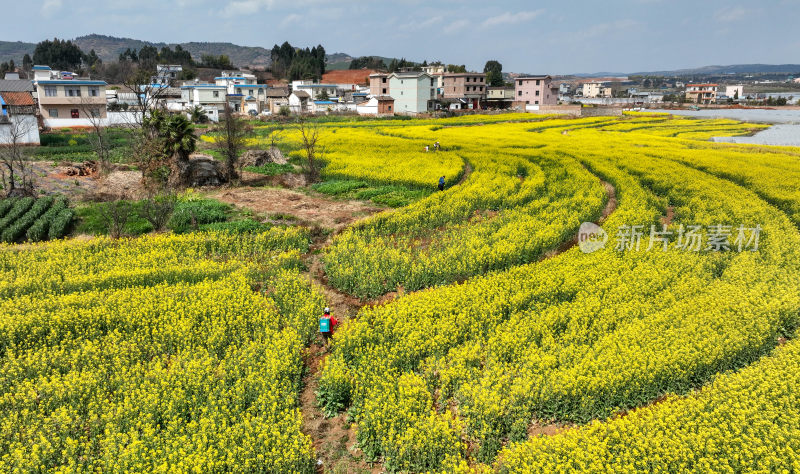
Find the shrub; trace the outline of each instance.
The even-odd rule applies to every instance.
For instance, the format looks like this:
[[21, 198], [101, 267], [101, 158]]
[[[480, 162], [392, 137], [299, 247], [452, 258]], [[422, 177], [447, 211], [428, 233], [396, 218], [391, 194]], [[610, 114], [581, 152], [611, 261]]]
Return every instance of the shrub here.
[[5, 229], [23, 215], [33, 206], [35, 199], [31, 197], [17, 199], [12, 208], [8, 211], [3, 219], [0, 219], [0, 232], [4, 231]]
[[17, 200], [17, 198], [8, 198], [6, 199], [0, 200], [0, 218], [1, 218], [13, 207]]
[[57, 214], [51, 223], [48, 233], [48, 240], [61, 239], [68, 231], [74, 216], [73, 210], [69, 208], [65, 208]]
[[175, 210], [168, 224], [168, 228], [178, 233], [188, 232], [193, 230], [197, 230], [201, 225], [219, 222], [224, 222], [228, 217], [228, 213], [230, 209], [228, 205], [215, 200], [205, 199], [201, 200], [194, 200], [186, 202], [179, 202], [176, 206]]
[[67, 208], [68, 202], [66, 198], [61, 197], [61, 198], [56, 199], [52, 206], [40, 217], [33, 224], [27, 231], [26, 236], [29, 241], [36, 242], [46, 240], [48, 237], [48, 233], [51, 223], [60, 212]]
[[216, 231], [236, 233], [253, 233], [262, 232], [268, 230], [271, 226], [249, 218], [246, 219], [228, 222], [218, 222], [200, 225], [198, 229], [205, 231]]
[[4, 229], [0, 237], [4, 242], [13, 243], [20, 239], [25, 233], [28, 228], [50, 207], [54, 199], [51, 197], [45, 197], [36, 200], [29, 210], [15, 221], [11, 223]]

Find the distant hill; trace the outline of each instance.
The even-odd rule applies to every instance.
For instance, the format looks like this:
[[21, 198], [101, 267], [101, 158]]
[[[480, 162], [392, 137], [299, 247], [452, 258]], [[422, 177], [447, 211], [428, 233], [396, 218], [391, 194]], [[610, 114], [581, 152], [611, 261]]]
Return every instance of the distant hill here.
[[[270, 65], [270, 50], [262, 47], [241, 46], [230, 43], [208, 43], [204, 42], [170, 43], [152, 42], [128, 38], [121, 38], [103, 35], [93, 34], [79, 37], [72, 40], [86, 53], [93, 49], [103, 61], [116, 61], [120, 53], [129, 48], [139, 50], [146, 45], [152, 45], [159, 49], [165, 46], [173, 48], [178, 44], [191, 53], [198, 62], [203, 54], [219, 55], [224, 54], [230, 57], [233, 64], [242, 67], [248, 66], [263, 67]], [[16, 62], [20, 62], [25, 53], [32, 55], [35, 47], [35, 43], [12, 42], [0, 41], [0, 63], [12, 59]]]
[[777, 65], [763, 64], [739, 64], [737, 65], [713, 65], [694, 68], [671, 70], [640, 72], [625, 73], [617, 72], [608, 72], [586, 73], [574, 74], [574, 76], [583, 77], [616, 77], [636, 75], [665, 76], [681, 76], [704, 75], [747, 74], [784, 73], [791, 74], [800, 72], [800, 64], [781, 64]]
[[17, 64], [21, 65], [23, 56], [26, 54], [32, 55], [35, 47], [34, 43], [0, 41], [0, 62], [6, 62], [13, 59]]

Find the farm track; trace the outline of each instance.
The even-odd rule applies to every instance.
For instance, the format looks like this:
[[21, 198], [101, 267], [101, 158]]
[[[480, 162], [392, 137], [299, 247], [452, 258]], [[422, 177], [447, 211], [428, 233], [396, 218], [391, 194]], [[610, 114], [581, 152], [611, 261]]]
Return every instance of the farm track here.
[[[356, 439], [355, 426], [348, 423], [347, 414], [342, 413], [328, 420], [316, 402], [319, 377], [328, 349], [316, 342], [307, 348], [304, 359], [306, 367], [300, 399], [300, 406], [303, 419], [302, 432], [311, 437], [317, 460], [316, 470], [320, 473], [327, 472], [336, 467], [343, 467], [348, 472], [384, 472], [380, 464], [372, 466], [363, 461], [355, 449]], [[340, 291], [329, 284], [321, 257], [323, 249], [332, 243], [333, 236], [345, 229], [340, 227], [333, 234], [319, 237], [313, 242], [306, 261], [310, 278], [323, 293], [333, 315], [342, 322], [356, 316], [359, 310], [365, 306], [387, 304], [399, 296], [398, 292], [392, 292], [372, 300], [364, 301]], [[600, 216], [595, 223], [601, 225], [616, 209], [618, 205], [616, 190], [612, 184], [595, 175], [604, 187], [607, 197], [607, 202]], [[572, 428], [572, 425], [552, 424], [540, 424], [534, 420], [529, 428], [529, 435], [534, 436], [541, 435], [550, 436]], [[577, 244], [577, 235], [542, 255], [539, 261], [555, 257], [569, 250]], [[456, 185], [462, 185], [474, 171], [470, 163], [465, 162], [464, 172]]]

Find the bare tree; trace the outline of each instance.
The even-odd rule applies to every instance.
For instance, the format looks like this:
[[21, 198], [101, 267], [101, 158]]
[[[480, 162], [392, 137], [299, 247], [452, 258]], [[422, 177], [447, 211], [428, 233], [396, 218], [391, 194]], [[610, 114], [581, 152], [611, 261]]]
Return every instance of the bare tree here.
[[151, 115], [154, 110], [165, 110], [166, 104], [164, 99], [167, 91], [167, 85], [161, 84], [153, 84], [152, 78], [149, 72], [143, 69], [136, 68], [131, 70], [127, 75], [127, 77], [122, 83], [124, 90], [128, 91], [136, 100], [135, 110], [133, 116], [133, 125], [141, 127], [145, 124], [145, 119]]
[[175, 208], [177, 201], [177, 197], [171, 193], [166, 194], [151, 196], [143, 201], [142, 206], [141, 216], [147, 220], [152, 225], [154, 230], [161, 231], [165, 228]]
[[302, 145], [306, 155], [306, 161], [304, 169], [308, 182], [311, 183], [318, 181], [320, 174], [320, 163], [321, 157], [324, 151], [318, 144], [320, 132], [320, 128], [317, 122], [309, 122], [301, 117], [298, 121], [298, 129], [301, 133]]
[[38, 126], [34, 116], [18, 115], [14, 116], [0, 116], [0, 177], [7, 196], [34, 195], [33, 174], [29, 167], [24, 147], [28, 144], [26, 140], [31, 131]]
[[252, 129], [247, 122], [243, 119], [234, 115], [233, 111], [229, 103], [226, 100], [224, 111], [224, 120], [217, 129], [217, 133], [214, 144], [216, 148], [225, 158], [225, 166], [227, 178], [230, 183], [239, 178], [238, 168], [239, 156], [246, 147], [248, 137], [252, 134]]
[[91, 126], [91, 133], [88, 134], [88, 139], [97, 157], [99, 168], [102, 174], [107, 174], [111, 168], [110, 156], [111, 152], [110, 140], [106, 124], [107, 120], [102, 118], [102, 111], [99, 104], [90, 97], [81, 97], [79, 106], [81, 111], [89, 121]]
[[131, 216], [131, 207], [129, 203], [125, 201], [119, 200], [105, 203], [100, 209], [101, 216], [108, 228], [109, 236], [114, 239], [118, 239], [123, 235], [126, 226]]

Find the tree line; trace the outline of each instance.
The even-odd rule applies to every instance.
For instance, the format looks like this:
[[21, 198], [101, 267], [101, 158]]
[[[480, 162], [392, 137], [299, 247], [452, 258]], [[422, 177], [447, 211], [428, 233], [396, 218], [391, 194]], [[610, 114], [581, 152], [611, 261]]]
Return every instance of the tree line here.
[[272, 74], [277, 78], [281, 78], [291, 80], [320, 80], [326, 69], [326, 53], [323, 46], [319, 45], [310, 49], [307, 47], [303, 49], [294, 47], [288, 42], [284, 42], [281, 46], [275, 45], [271, 51], [271, 59], [272, 63], [271, 70]]

